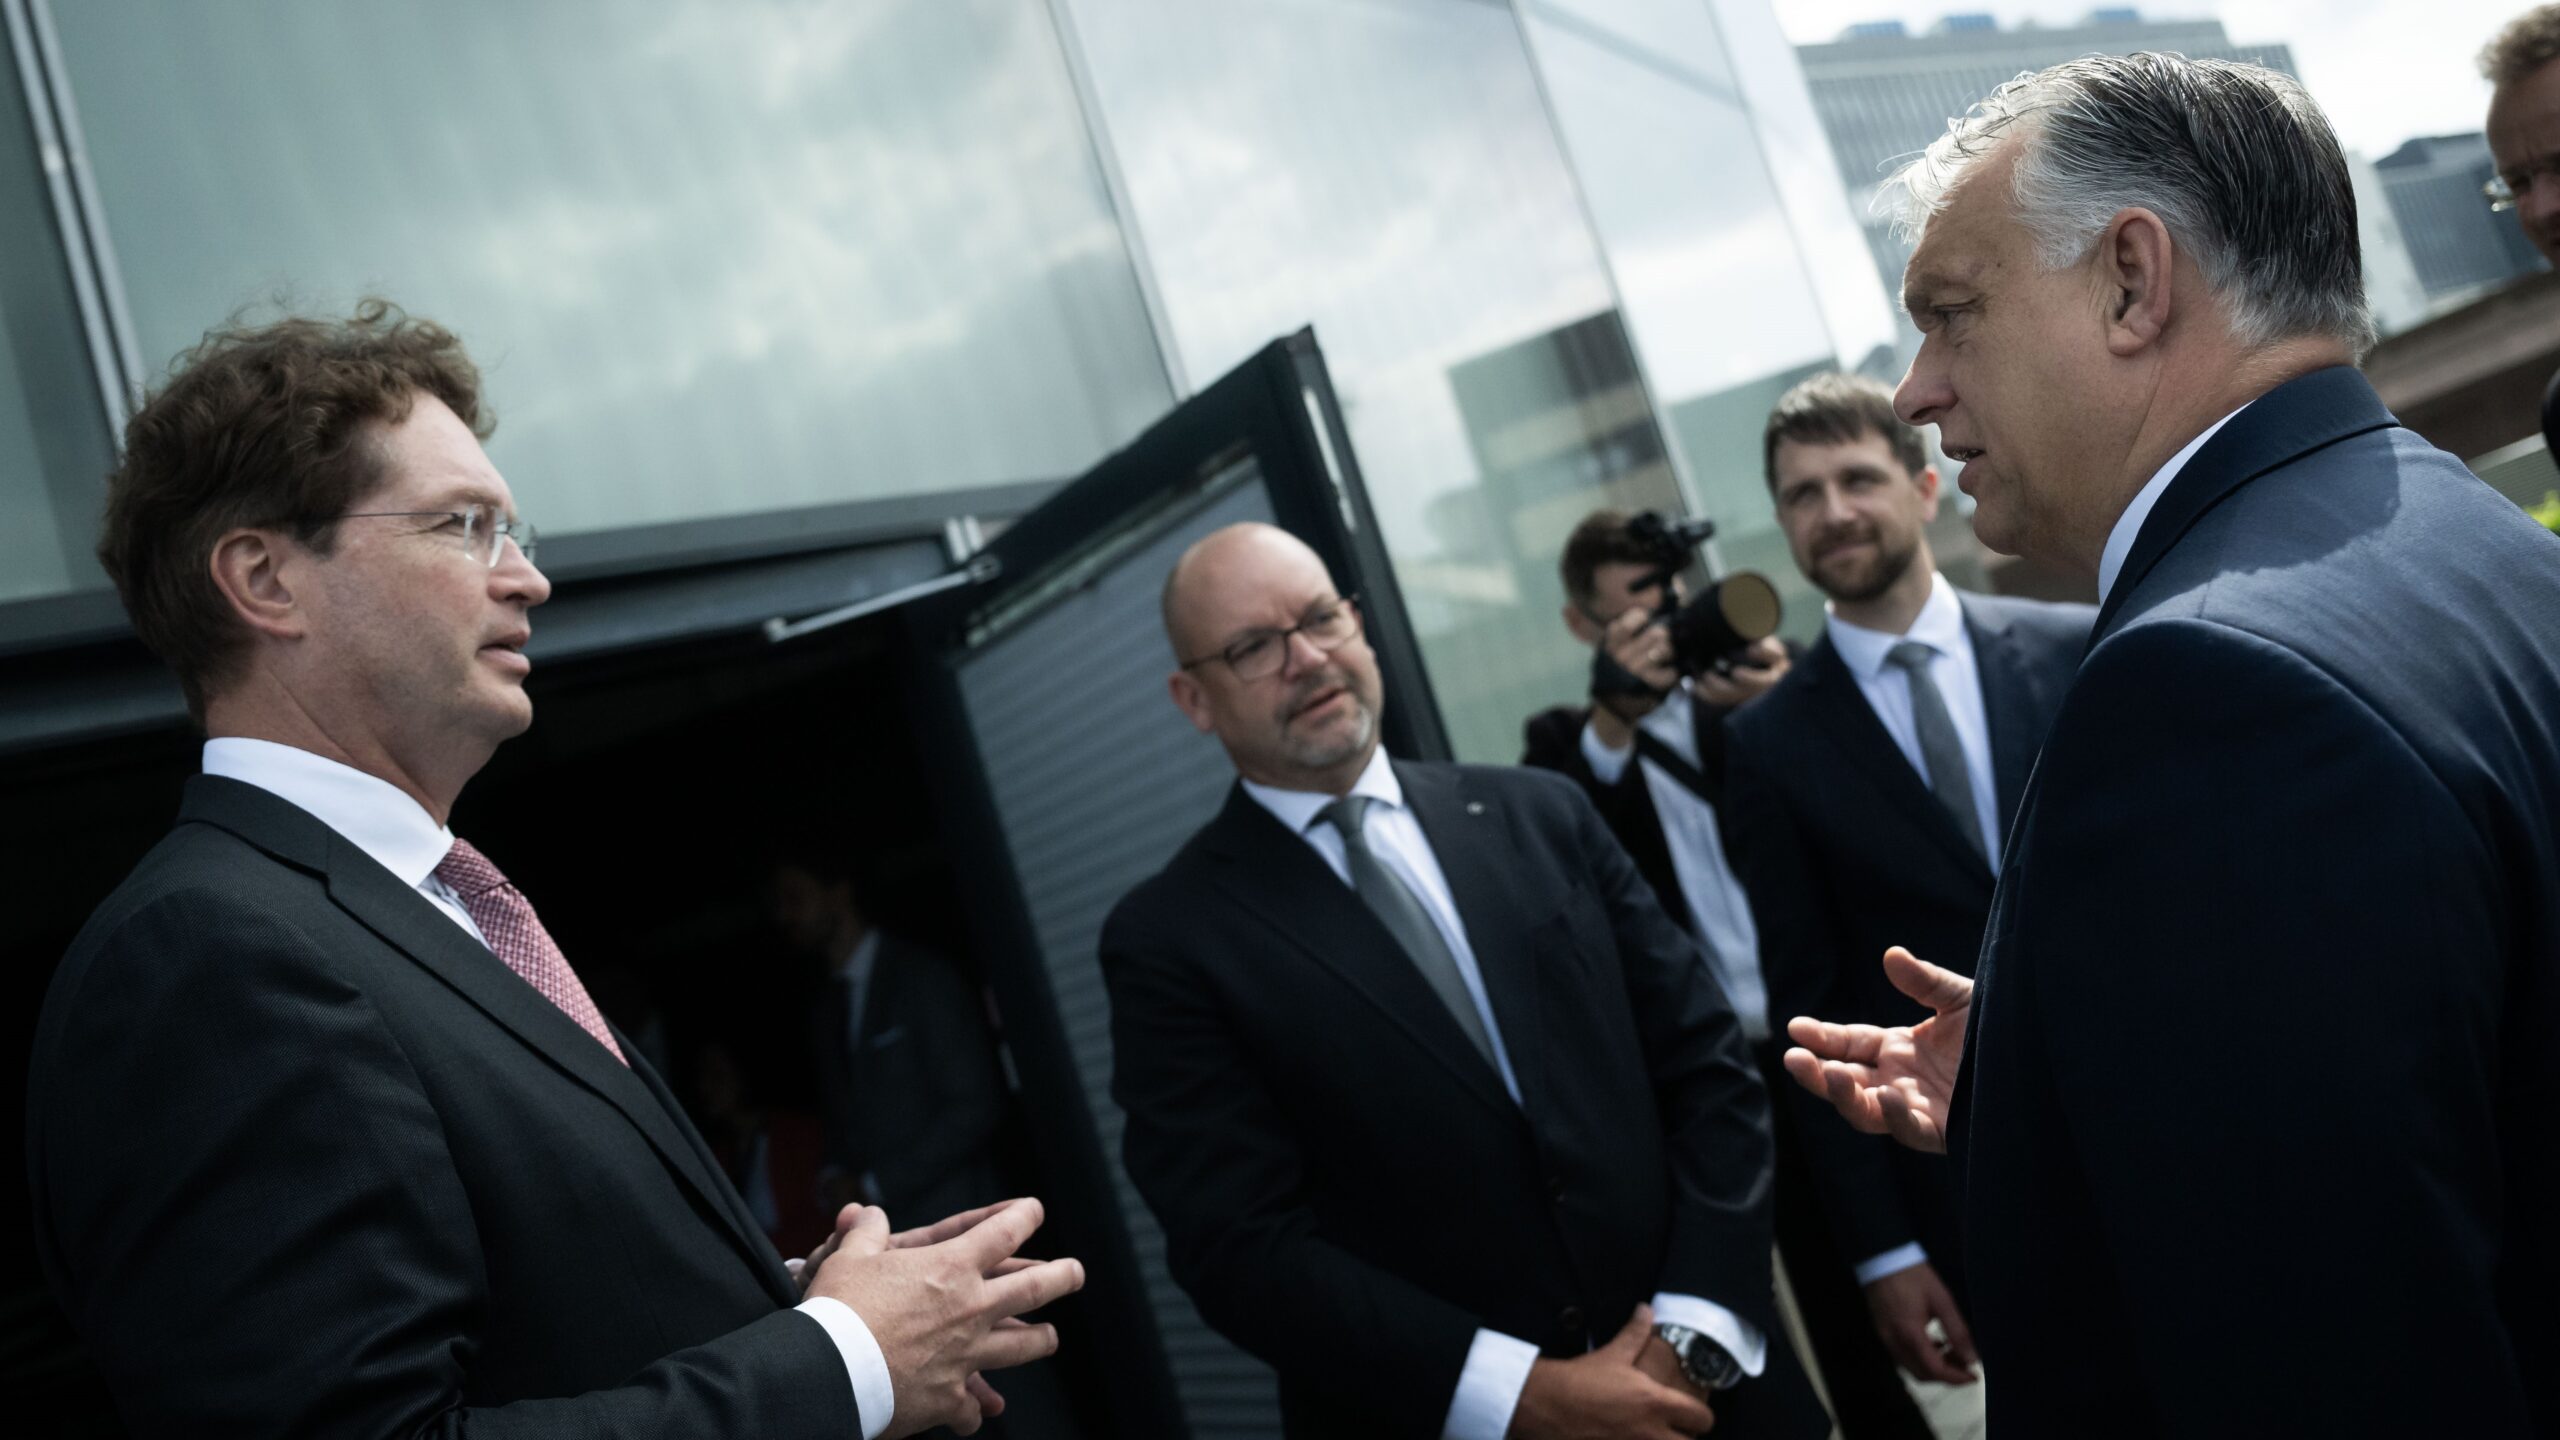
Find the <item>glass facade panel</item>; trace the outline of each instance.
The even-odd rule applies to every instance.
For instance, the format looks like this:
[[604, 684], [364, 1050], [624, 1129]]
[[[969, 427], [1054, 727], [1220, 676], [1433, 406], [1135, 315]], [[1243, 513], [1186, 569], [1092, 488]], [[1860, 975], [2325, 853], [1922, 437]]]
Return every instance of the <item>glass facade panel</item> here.
[[[1892, 321], [1857, 227], [1841, 202], [1828, 151], [1783, 38], [1764, 10], [1738, 33], [1728, 12], [1754, 9], [1759, 0], [1714, 6], [1683, 0], [1526, 0], [1522, 6], [1553, 109], [1607, 254], [1634, 341], [1703, 514], [1716, 518], [1724, 561], [1770, 575], [1787, 599], [1787, 633], [1808, 638], [1820, 624], [1820, 597], [1800, 579], [1777, 531], [1762, 472], [1761, 439], [1766, 413], [1788, 386], [1810, 374], [1878, 352], [1889, 362]], [[1766, 124], [1772, 106], [1793, 118], [1773, 135]]]
[[1457, 755], [1474, 761], [1515, 761], [1526, 715], [1586, 691], [1589, 657], [1562, 628], [1555, 561], [1567, 530], [1593, 504], [1676, 505], [1674, 485], [1600, 259], [1510, 7], [1473, 0], [1071, 0], [1070, 7], [1176, 345], [1190, 375], [1215, 375], [1275, 336], [1315, 324]]
[[527, 5], [487, 0], [418, 5], [163, 1], [54, 7], [146, 363], [159, 366], [237, 308], [281, 293], [297, 306], [336, 309], [377, 290], [461, 332], [486, 368], [501, 424], [492, 452], [547, 533], [570, 533], [1072, 475], [1139, 430], [1172, 401], [1161, 356], [1046, 7], [1017, 0], [881, 0], [857, 6], [705, 0]]
[[112, 463], [111, 437], [73, 292], [71, 277], [17, 65], [0, 33], [0, 603], [100, 587], [106, 582], [92, 555], [105, 476]]

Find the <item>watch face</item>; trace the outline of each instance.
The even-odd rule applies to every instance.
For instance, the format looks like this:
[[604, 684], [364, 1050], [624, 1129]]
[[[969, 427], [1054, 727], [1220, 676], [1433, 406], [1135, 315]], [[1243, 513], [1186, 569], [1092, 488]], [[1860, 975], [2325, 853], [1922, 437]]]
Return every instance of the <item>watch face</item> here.
[[1703, 1334], [1688, 1332], [1677, 1347], [1683, 1371], [1693, 1383], [1705, 1389], [1718, 1390], [1729, 1388], [1743, 1378], [1739, 1362], [1718, 1343]]
[[1732, 1387], [1743, 1378], [1740, 1363], [1719, 1345], [1702, 1335], [1692, 1341], [1690, 1362], [1698, 1379], [1708, 1388], [1720, 1390]]

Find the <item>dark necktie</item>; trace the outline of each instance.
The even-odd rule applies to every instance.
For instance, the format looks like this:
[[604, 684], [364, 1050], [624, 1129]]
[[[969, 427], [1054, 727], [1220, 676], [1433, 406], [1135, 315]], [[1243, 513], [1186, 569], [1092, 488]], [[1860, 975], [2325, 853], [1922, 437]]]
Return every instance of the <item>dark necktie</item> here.
[[521, 892], [469, 842], [458, 839], [432, 873], [455, 893], [492, 951], [510, 968], [612, 1053], [616, 1060], [628, 1064], [597, 1006]]
[[1907, 640], [1896, 643], [1888, 653], [1888, 661], [1906, 671], [1917, 737], [1929, 786], [1973, 849], [1988, 862], [1988, 851], [1974, 799], [1969, 767], [1949, 709], [1931, 675], [1930, 666], [1937, 652], [1921, 642]]
[[1493, 1044], [1463, 979], [1455, 955], [1419, 897], [1370, 851], [1362, 825], [1371, 798], [1354, 794], [1336, 800], [1319, 815], [1343, 836], [1353, 889], [1405, 951], [1477, 1051], [1498, 1070]]

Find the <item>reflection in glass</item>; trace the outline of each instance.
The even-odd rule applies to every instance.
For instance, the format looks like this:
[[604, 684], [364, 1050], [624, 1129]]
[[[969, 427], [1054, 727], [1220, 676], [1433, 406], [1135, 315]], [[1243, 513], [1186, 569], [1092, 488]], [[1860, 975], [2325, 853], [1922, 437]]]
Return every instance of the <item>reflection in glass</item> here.
[[0, 604], [100, 587], [106, 583], [93, 555], [105, 475], [112, 463], [111, 439], [35, 140], [19, 75], [0, 34]]
[[1821, 624], [1821, 598], [1798, 575], [1779, 534], [1764, 482], [1761, 446], [1766, 414], [1788, 387], [1820, 369], [1889, 363], [1894, 321], [1854, 218], [1841, 197], [1828, 149], [1789, 48], [1762, 0], [1525, 0], [1522, 8], [1553, 110], [1608, 256], [1633, 340], [1700, 510], [1719, 522], [1718, 551], [1729, 566], [1759, 570], [1779, 584], [1786, 603], [1787, 634], [1807, 639]]
[[501, 423], [492, 454], [558, 534], [1071, 475], [1143, 427], [1172, 399], [1157, 346], [1045, 6], [1009, 0], [883, 0], [845, 7], [772, 0], [676, 0], [646, 5], [530, 5], [474, 0], [411, 7], [164, 1], [55, 7], [146, 360], [161, 364], [235, 309], [280, 291], [305, 308], [338, 308], [372, 290], [458, 329], [486, 367]]
[[1563, 630], [1554, 562], [1574, 517], [1613, 494], [1661, 505], [1676, 500], [1648, 409], [1623, 359], [1593, 368], [1595, 329], [1616, 330], [1615, 301], [1509, 6], [1445, 0], [1069, 0], [1176, 345], [1190, 375], [1218, 374], [1275, 336], [1315, 324], [1456, 752], [1466, 760], [1516, 759], [1524, 717], [1584, 689], [1589, 658]]

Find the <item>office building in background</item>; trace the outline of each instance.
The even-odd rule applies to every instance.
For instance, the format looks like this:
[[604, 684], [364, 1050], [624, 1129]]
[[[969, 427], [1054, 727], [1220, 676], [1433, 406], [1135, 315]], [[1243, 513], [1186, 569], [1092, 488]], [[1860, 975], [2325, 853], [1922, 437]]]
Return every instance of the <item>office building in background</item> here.
[[2548, 268], [2511, 213], [2492, 212], [2482, 191], [2497, 169], [2483, 133], [2476, 132], [2414, 138], [2372, 163], [2431, 308], [2441, 313], [2522, 277]]
[[[1852, 208], [1861, 218], [1880, 278], [1896, 291], [1909, 250], [1872, 206], [1877, 190], [1900, 164], [1946, 132], [1949, 122], [1999, 85], [2022, 74], [2088, 55], [2157, 51], [2256, 64], [2300, 78], [2290, 48], [2282, 43], [2233, 43], [2220, 20], [2145, 19], [2135, 8], [2101, 8], [2077, 26], [2000, 25], [1987, 13], [1952, 14], [1917, 34], [1896, 20], [1853, 25], [1835, 41], [1797, 47], [1804, 74], [1837, 158]], [[2360, 212], [2377, 320], [2387, 333], [2417, 323], [2430, 312], [2407, 292], [2408, 261], [2391, 215], [2367, 205]], [[1917, 344], [1907, 322], [1902, 333], [1906, 355]], [[2473, 207], [2486, 212], [2473, 183]]]

